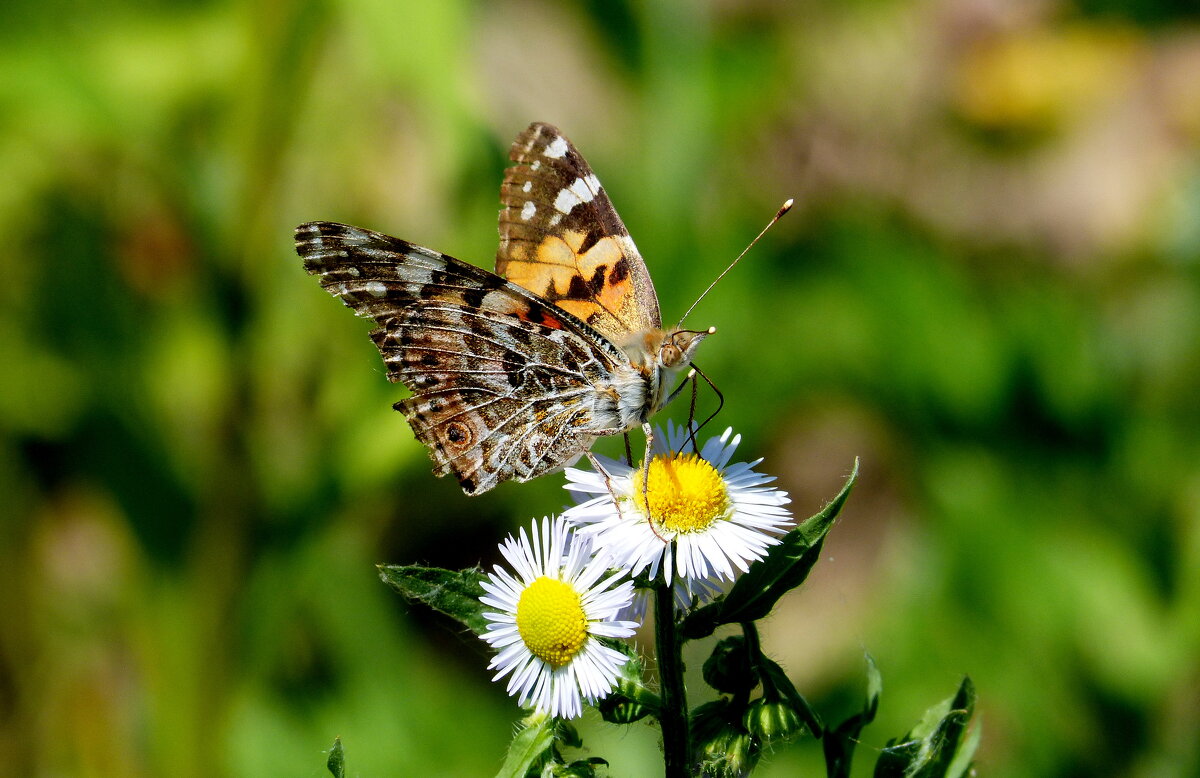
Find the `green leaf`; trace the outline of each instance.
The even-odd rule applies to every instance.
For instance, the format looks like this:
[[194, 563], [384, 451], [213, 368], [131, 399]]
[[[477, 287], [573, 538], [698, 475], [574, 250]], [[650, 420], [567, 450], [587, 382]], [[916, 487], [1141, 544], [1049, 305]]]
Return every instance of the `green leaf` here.
[[344, 765], [344, 751], [339, 737], [335, 737], [335, 741], [329, 752], [326, 766], [330, 773], [336, 778], [344, 778], [345, 774]]
[[480, 583], [484, 575], [478, 568], [474, 568], [457, 571], [419, 566], [378, 565], [382, 580], [408, 599], [420, 602], [459, 621], [480, 636], [486, 631], [486, 620], [482, 617], [485, 607], [478, 599], [485, 593]]
[[858, 713], [851, 716], [836, 727], [826, 732], [823, 741], [823, 745], [828, 778], [849, 778], [853, 754], [863, 728], [874, 720], [877, 712], [882, 685], [881, 676], [873, 659], [869, 654], [865, 656], [867, 667], [867, 692], [863, 709]]
[[535, 713], [526, 719], [523, 728], [519, 730], [511, 743], [503, 766], [496, 778], [523, 778], [553, 757], [556, 723], [553, 717]]
[[981, 720], [977, 720], [958, 749], [945, 773], [946, 778], [961, 778], [968, 773], [972, 765], [974, 756], [980, 742], [983, 728]]
[[803, 583], [818, 559], [824, 538], [843, 506], [858, 475], [859, 461], [856, 457], [852, 470], [839, 494], [819, 512], [782, 537], [779, 544], [772, 546], [765, 557], [751, 565], [748, 571], [739, 578], [727, 595], [689, 614], [682, 622], [682, 636], [686, 640], [706, 637], [723, 624], [756, 621], [768, 615], [781, 596]]
[[920, 723], [899, 742], [884, 748], [877, 762], [874, 775], [878, 778], [938, 778], [960, 776], [968, 769], [979, 740], [977, 732], [963, 740], [974, 709], [977, 694], [969, 677], [965, 677], [954, 697], [943, 701], [927, 710]]

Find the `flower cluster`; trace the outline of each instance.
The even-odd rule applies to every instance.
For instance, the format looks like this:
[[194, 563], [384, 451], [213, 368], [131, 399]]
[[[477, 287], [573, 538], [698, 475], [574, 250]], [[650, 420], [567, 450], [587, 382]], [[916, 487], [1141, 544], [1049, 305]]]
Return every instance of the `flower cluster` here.
[[582, 703], [595, 704], [614, 688], [627, 656], [603, 641], [632, 636], [645, 612], [649, 589], [635, 589], [634, 576], [672, 585], [677, 607], [687, 608], [708, 600], [765, 553], [792, 520], [786, 492], [766, 485], [774, 479], [753, 470], [760, 461], [730, 463], [741, 439], [730, 430], [699, 445], [692, 429], [670, 425], [657, 433], [650, 461], [639, 468], [598, 456], [599, 472], [567, 468], [567, 487], [578, 502], [555, 519], [547, 518], [503, 542], [500, 550], [510, 569], [498, 565], [483, 583], [488, 628], [483, 638], [498, 651], [490, 666], [520, 703], [555, 717], [572, 718], [582, 714]]

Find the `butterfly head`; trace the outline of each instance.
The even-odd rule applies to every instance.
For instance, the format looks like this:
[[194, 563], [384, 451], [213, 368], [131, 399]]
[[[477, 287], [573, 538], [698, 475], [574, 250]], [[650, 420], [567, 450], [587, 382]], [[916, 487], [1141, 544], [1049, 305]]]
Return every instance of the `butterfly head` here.
[[702, 331], [690, 330], [676, 330], [666, 333], [658, 352], [658, 361], [666, 369], [677, 369], [689, 363], [700, 342], [716, 331], [715, 327], [711, 327], [707, 330]]
[[641, 373], [646, 374], [665, 370], [673, 373], [690, 362], [700, 342], [717, 330], [713, 327], [702, 331], [681, 329], [665, 330], [650, 330], [637, 334], [623, 345], [623, 350]]

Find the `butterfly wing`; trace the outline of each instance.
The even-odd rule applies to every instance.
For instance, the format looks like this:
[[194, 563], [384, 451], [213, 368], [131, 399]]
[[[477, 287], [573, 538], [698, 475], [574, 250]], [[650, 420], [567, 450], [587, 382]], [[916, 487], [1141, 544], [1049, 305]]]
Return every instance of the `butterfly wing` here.
[[394, 406], [404, 413], [419, 440], [428, 447], [438, 476], [453, 472], [467, 494], [484, 492], [505, 479], [528, 480], [561, 466], [587, 449], [596, 436], [591, 426], [596, 389], [626, 357], [586, 325], [500, 277], [449, 256], [376, 232], [327, 221], [301, 225], [296, 232], [296, 247], [309, 273], [320, 276], [322, 286], [361, 316], [372, 318], [378, 327], [370, 333], [387, 366], [389, 380], [402, 382], [415, 393]]
[[645, 263], [594, 173], [573, 145], [554, 126], [535, 122], [517, 137], [508, 153], [515, 165], [508, 168], [501, 189], [502, 208], [499, 217], [500, 242], [496, 262], [497, 273], [580, 319], [616, 343], [622, 343], [632, 333], [661, 328], [659, 304]]

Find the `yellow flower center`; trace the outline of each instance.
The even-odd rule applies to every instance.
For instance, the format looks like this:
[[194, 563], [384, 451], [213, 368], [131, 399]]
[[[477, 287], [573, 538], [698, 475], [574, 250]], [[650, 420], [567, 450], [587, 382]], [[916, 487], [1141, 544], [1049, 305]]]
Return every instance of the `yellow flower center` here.
[[657, 455], [650, 462], [648, 488], [644, 489], [645, 469], [638, 470], [634, 476], [634, 498], [641, 509], [648, 514], [654, 524], [671, 533], [693, 533], [705, 531], [717, 520], [727, 516], [730, 506], [725, 484], [719, 472], [706, 460], [694, 454]]
[[568, 663], [582, 647], [587, 637], [587, 621], [579, 595], [572, 586], [562, 581], [543, 576], [532, 582], [521, 595], [516, 609], [516, 623], [520, 636], [530, 651], [556, 669]]

